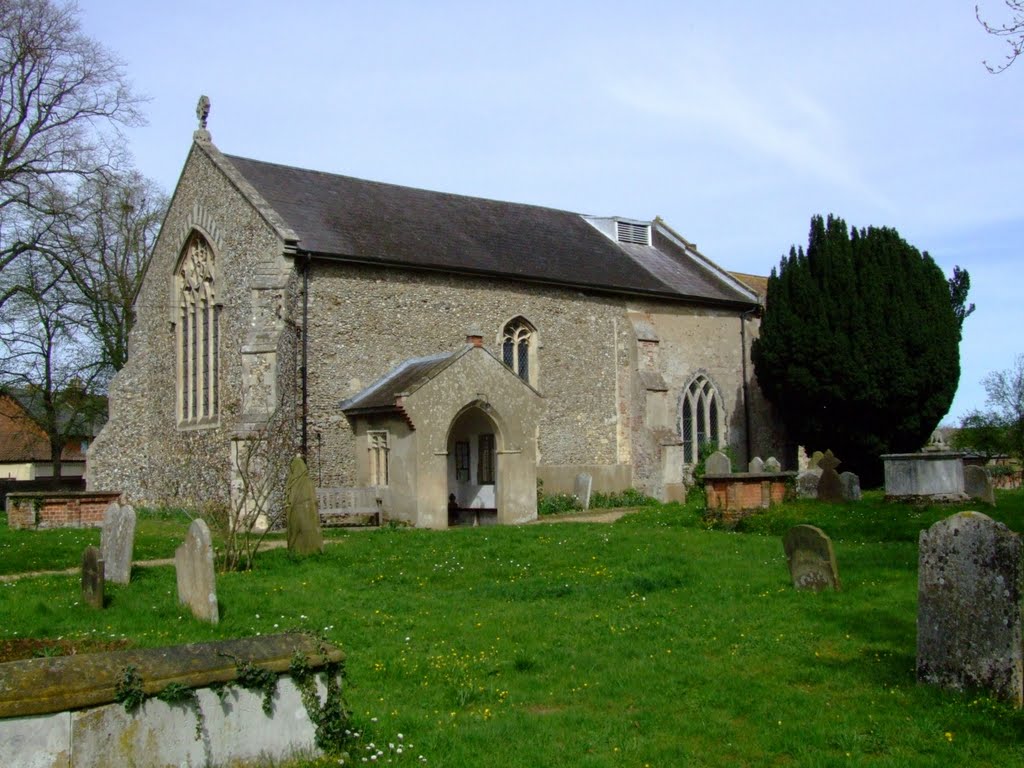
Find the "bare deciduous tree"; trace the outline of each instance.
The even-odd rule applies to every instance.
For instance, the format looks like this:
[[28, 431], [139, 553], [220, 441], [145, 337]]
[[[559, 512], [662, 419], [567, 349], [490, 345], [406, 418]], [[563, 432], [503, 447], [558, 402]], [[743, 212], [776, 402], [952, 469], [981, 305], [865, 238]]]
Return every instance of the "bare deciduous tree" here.
[[60, 477], [63, 452], [70, 438], [91, 435], [93, 422], [105, 413], [105, 401], [93, 394], [96, 380], [101, 374], [80, 331], [81, 320], [74, 305], [67, 300], [64, 291], [64, 270], [58, 263], [33, 252], [25, 255], [17, 264], [19, 290], [8, 303], [0, 329], [0, 381], [7, 393], [16, 398], [47, 435], [54, 477]]
[[985, 410], [973, 410], [964, 417], [954, 443], [957, 447], [974, 450], [986, 455], [1008, 454], [1024, 464], [1024, 354], [1017, 355], [1011, 368], [1003, 371], [990, 372], [982, 380], [987, 396]]
[[984, 63], [989, 72], [994, 74], [1004, 72], [1024, 50], [1024, 0], [1004, 0], [1004, 4], [1010, 11], [1010, 20], [1001, 24], [992, 24], [982, 16], [980, 5], [975, 5], [975, 13], [978, 21], [989, 34], [1003, 38], [1010, 50], [1002, 64], [994, 66], [985, 61]]
[[[140, 99], [132, 92], [120, 60], [81, 31], [74, 4], [59, 4], [46, 0], [0, 0], [0, 272], [28, 252], [44, 250], [43, 241], [60, 210], [54, 206], [68, 196], [57, 194], [84, 178], [100, 175], [120, 165], [127, 159], [120, 127], [141, 124]], [[0, 292], [0, 307], [24, 286], [8, 279]]]
[[87, 179], [76, 192], [76, 203], [57, 223], [51, 247], [54, 256], [66, 270], [66, 278], [75, 290], [69, 292], [69, 299], [79, 308], [83, 323], [82, 331], [93, 340], [96, 360], [105, 377], [124, 367], [128, 354], [128, 338], [135, 321], [134, 303], [144, 279], [155, 240], [167, 206], [167, 197], [154, 183], [137, 172]]

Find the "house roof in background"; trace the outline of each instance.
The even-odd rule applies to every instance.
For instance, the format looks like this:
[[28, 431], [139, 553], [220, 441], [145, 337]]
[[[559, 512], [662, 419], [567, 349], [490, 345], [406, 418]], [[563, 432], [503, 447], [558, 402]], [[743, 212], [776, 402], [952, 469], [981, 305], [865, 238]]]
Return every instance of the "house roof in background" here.
[[477, 274], [611, 292], [637, 294], [704, 303], [750, 306], [756, 303], [731, 277], [688, 246], [661, 230], [657, 221], [651, 225], [655, 234], [650, 245], [630, 245], [610, 239], [579, 214], [561, 210], [418, 189], [225, 155], [226, 159], [299, 237], [298, 249], [318, 256], [371, 264], [437, 270], [462, 274]]

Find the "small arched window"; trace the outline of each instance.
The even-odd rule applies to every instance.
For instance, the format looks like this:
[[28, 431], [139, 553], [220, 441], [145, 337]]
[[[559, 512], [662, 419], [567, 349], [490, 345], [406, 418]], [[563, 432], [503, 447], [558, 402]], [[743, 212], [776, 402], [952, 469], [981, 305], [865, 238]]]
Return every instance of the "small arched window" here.
[[187, 241], [176, 277], [178, 308], [177, 354], [178, 372], [178, 419], [181, 424], [214, 423], [219, 413], [219, 332], [220, 307], [217, 303], [213, 252], [207, 240], [195, 231]]
[[518, 317], [507, 323], [503, 330], [502, 353], [504, 363], [525, 381], [532, 384], [536, 384], [536, 332], [532, 325], [522, 317]]
[[684, 463], [693, 465], [698, 459], [702, 448], [709, 443], [720, 447], [723, 443], [721, 431], [724, 421], [721, 399], [715, 386], [704, 374], [697, 374], [684, 392], [681, 403], [681, 432], [684, 454]]

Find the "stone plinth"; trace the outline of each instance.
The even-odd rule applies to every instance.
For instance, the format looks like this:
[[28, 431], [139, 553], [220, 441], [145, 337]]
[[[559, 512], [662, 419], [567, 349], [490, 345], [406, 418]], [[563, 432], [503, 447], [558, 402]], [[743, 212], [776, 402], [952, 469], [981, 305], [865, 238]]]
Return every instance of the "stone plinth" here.
[[[342, 652], [302, 634], [287, 634], [163, 648], [44, 658], [0, 664], [0, 766], [54, 766], [88, 768], [127, 765], [168, 768], [184, 765], [231, 765], [255, 763], [259, 759], [275, 765], [299, 751], [315, 752], [315, 727], [289, 674], [294, 659], [301, 656], [313, 673], [344, 661]], [[203, 717], [200, 738], [195, 737], [197, 715], [192, 705], [170, 704], [150, 698], [131, 714], [116, 699], [117, 684], [130, 666], [135, 669], [145, 696], [154, 696], [173, 682], [195, 690]], [[221, 701], [215, 687], [237, 680], [241, 661], [279, 675], [271, 714], [262, 711], [262, 692], [232, 686]], [[327, 691], [321, 681], [317, 687], [321, 700]]]
[[968, 499], [964, 487], [962, 455], [956, 452], [924, 452], [908, 454], [890, 454], [881, 456], [884, 466], [886, 498], [912, 500], [917, 498], [933, 501], [963, 501]]

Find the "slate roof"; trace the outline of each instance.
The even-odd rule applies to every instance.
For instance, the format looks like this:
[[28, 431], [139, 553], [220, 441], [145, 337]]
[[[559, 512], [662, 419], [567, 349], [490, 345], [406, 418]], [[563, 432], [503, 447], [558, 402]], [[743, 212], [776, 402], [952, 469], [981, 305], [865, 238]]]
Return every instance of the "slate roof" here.
[[340, 403], [341, 410], [347, 413], [364, 413], [372, 411], [392, 410], [396, 409], [396, 400], [399, 395], [410, 394], [432, 378], [472, 347], [468, 345], [455, 351], [406, 360], [382, 378], [362, 391]]
[[438, 270], [463, 274], [479, 274], [622, 293], [636, 293], [704, 303], [751, 306], [757, 302], [704, 259], [661, 231], [656, 222], [653, 246], [619, 244], [601, 233], [580, 214], [537, 206], [484, 199], [382, 183], [225, 155], [226, 159], [299, 237], [298, 250], [317, 256], [373, 264]]

